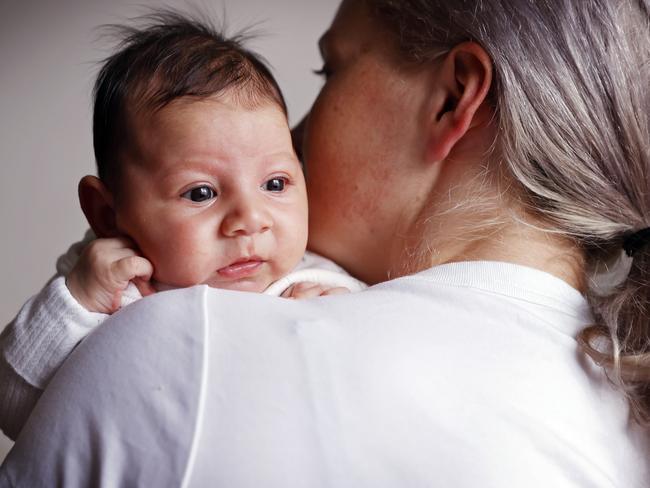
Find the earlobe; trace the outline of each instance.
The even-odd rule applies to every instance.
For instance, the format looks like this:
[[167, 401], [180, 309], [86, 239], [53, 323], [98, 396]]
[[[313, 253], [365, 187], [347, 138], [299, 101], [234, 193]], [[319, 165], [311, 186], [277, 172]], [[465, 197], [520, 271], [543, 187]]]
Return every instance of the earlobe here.
[[437, 81], [438, 85], [433, 105], [434, 113], [427, 146], [427, 161], [432, 162], [438, 162], [447, 159], [458, 143], [467, 133], [470, 129], [486, 122], [482, 116], [480, 109], [487, 97], [492, 83], [492, 65], [490, 57], [481, 46], [473, 42], [465, 42], [457, 46], [448, 53], [440, 66]]
[[83, 212], [90, 226], [95, 234], [99, 237], [115, 237], [119, 235], [117, 231], [114, 206], [114, 199], [111, 193], [106, 187], [103, 182], [96, 177], [88, 175], [81, 179], [78, 186], [78, 192], [80, 204]]

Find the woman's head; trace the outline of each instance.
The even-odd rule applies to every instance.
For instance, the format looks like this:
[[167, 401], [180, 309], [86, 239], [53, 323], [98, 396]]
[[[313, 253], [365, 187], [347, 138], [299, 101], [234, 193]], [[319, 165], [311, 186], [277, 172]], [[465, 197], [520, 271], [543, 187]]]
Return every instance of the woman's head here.
[[[455, 59], [461, 67], [471, 63], [471, 94], [462, 109], [463, 113], [450, 122], [444, 113], [453, 113], [457, 102], [455, 82], [448, 80], [448, 70], [426, 70], [415, 64], [400, 62], [401, 53], [391, 30], [369, 14], [369, 6], [361, 0], [345, 0], [332, 25], [320, 42], [324, 65], [325, 84], [304, 125], [303, 148], [310, 204], [310, 247], [332, 258], [366, 281], [377, 282], [400, 272], [403, 250], [426, 206], [432, 189], [429, 183], [439, 170], [430, 160], [441, 159], [452, 139], [457, 139], [469, 129], [470, 122], [488, 122], [492, 115], [482, 105], [490, 85], [491, 65], [486, 53], [470, 45], [461, 46]], [[440, 144], [431, 146], [431, 139], [441, 134]]]
[[[650, 3], [646, 0], [573, 0], [553, 1], [505, 0], [345, 0], [329, 34], [324, 38], [326, 69], [332, 71], [307, 123], [304, 147], [313, 224], [310, 230], [312, 247], [330, 254], [359, 274], [365, 273], [364, 258], [382, 263], [367, 276], [374, 279], [391, 269], [401, 233], [413, 231], [414, 225], [435, 221], [440, 208], [431, 206], [431, 193], [449, 191], [446, 211], [470, 206], [466, 193], [452, 191], [472, 179], [480, 185], [496, 185], [518, 219], [529, 219], [550, 235], [558, 235], [581, 254], [587, 273], [620, 254], [625, 236], [650, 225]], [[590, 296], [598, 321], [614, 333], [614, 348], [645, 362], [650, 351], [650, 284], [650, 245], [637, 253], [628, 278], [605, 297], [597, 296], [587, 279], [584, 291]], [[431, 156], [430, 147], [436, 144], [433, 126], [444, 110], [428, 110], [436, 104], [432, 95], [447, 78], [438, 75], [453, 55], [458, 90], [466, 90], [457, 75], [482, 63], [481, 50], [492, 60], [482, 76], [489, 90], [471, 115], [470, 128], [462, 132], [442, 161]], [[493, 144], [478, 144], [484, 155], [473, 161], [476, 171], [455, 171], [455, 180], [441, 186], [440, 174], [461, 163], [465, 154], [457, 151], [464, 141], [476, 141], [478, 126], [485, 137], [493, 136]], [[456, 49], [468, 43], [479, 47], [465, 67]], [[456, 110], [463, 98], [451, 96], [443, 109]], [[431, 247], [431, 234], [421, 230], [421, 248]], [[345, 38], [355, 40], [345, 52]], [[494, 118], [485, 123], [486, 111]], [[344, 247], [363, 250], [355, 254]], [[633, 395], [643, 395], [643, 385]]]

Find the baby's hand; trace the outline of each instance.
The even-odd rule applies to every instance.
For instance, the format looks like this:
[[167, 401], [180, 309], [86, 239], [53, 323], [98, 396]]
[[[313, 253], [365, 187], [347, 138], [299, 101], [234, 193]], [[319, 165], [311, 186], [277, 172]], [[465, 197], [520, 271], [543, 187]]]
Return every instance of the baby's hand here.
[[343, 287], [329, 287], [310, 282], [302, 282], [292, 285], [280, 295], [285, 298], [300, 299], [304, 299], [322, 296], [350, 293], [350, 289]]
[[67, 277], [66, 284], [73, 297], [85, 308], [89, 311], [109, 314], [119, 310], [122, 292], [126, 289], [130, 281], [134, 282], [143, 296], [149, 295], [155, 292], [150, 282], [153, 271], [153, 266], [148, 260], [138, 255], [134, 249], [134, 244], [127, 238], [98, 238], [90, 243], [83, 251], [79, 259]]

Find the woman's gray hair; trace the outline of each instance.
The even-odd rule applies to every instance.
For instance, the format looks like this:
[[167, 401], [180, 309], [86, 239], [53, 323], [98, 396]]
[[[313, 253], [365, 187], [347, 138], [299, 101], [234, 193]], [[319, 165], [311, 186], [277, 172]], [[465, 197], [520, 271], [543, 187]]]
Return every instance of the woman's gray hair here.
[[517, 191], [531, 214], [543, 218], [549, 232], [565, 235], [585, 252], [588, 296], [597, 324], [584, 330], [579, 339], [585, 351], [611, 373], [610, 377], [623, 387], [638, 422], [650, 426], [650, 245], [641, 248], [628, 263], [629, 273], [605, 290], [592, 277], [614, 260], [624, 262], [623, 243], [628, 236], [650, 226], [650, 0], [367, 0], [372, 9], [397, 35], [401, 52], [412, 62], [425, 62], [465, 41], [477, 41], [493, 59], [495, 77], [491, 95], [498, 127], [496, 149], [507, 172], [516, 181]]

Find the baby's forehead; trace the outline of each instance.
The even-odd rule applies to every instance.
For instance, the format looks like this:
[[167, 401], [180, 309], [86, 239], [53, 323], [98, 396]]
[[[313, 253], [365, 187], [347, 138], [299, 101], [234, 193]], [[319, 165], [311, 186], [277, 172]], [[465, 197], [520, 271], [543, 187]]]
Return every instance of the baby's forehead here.
[[206, 97], [199, 97], [185, 96], [176, 98], [164, 104], [157, 105], [145, 102], [135, 103], [125, 113], [125, 124], [131, 131], [137, 131], [145, 128], [161, 130], [174, 125], [181, 125], [202, 116], [212, 119], [220, 119], [226, 121], [243, 113], [273, 113], [276, 120], [281, 120], [288, 127], [288, 120], [285, 110], [275, 100], [269, 97], [264, 98], [243, 96], [237, 93]]
[[282, 107], [270, 100], [255, 104], [241, 103], [238, 99], [182, 97], [171, 102], [160, 108], [133, 110], [125, 124], [128, 130], [127, 159], [141, 164], [147, 162], [147, 169], [154, 170], [165, 160], [189, 158], [194, 159], [212, 159], [235, 162], [248, 159], [260, 160], [282, 154], [285, 159], [295, 157], [291, 143], [291, 136], [286, 115]]

